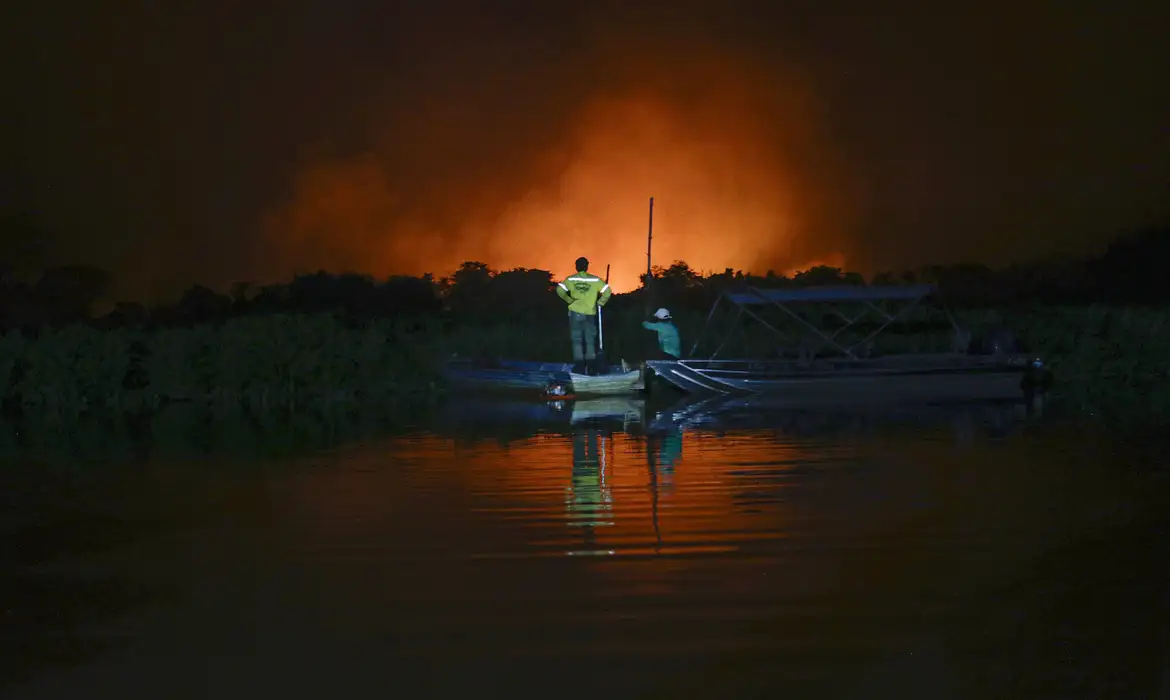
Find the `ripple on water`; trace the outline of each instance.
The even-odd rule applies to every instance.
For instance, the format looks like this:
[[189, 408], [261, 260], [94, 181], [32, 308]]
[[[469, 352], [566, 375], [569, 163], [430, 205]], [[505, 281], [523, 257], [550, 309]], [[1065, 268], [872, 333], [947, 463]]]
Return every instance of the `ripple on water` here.
[[[1150, 482], [1138, 471], [1111, 469], [1100, 456], [1122, 454], [1077, 434], [988, 436], [913, 423], [811, 437], [789, 429], [691, 427], [645, 434], [597, 423], [506, 440], [434, 430], [330, 450], [219, 483], [217, 494], [245, 488], [250, 496], [157, 551], [144, 545], [128, 567], [176, 585], [180, 602], [141, 627], [139, 648], [41, 679], [44, 698], [99, 683], [112, 691], [171, 689], [174, 697], [252, 687], [278, 692], [415, 685], [424, 693], [539, 690], [636, 698], [651, 689], [677, 697], [762, 691], [842, 698], [897, 690], [907, 697], [1016, 696], [1022, 687], [1078, 696], [1086, 688], [1138, 689], [1140, 658], [1160, 653], [1151, 624], [1166, 566], [1146, 548], [1101, 545], [1149, 537]], [[201, 685], [177, 690], [161, 678], [190, 676], [198, 666]], [[1099, 631], [1122, 629], [1121, 618], [1146, 631], [1101, 640]], [[1037, 620], [1068, 619], [1058, 637]], [[1109, 608], [1090, 620], [1081, 612], [1092, 606]]]

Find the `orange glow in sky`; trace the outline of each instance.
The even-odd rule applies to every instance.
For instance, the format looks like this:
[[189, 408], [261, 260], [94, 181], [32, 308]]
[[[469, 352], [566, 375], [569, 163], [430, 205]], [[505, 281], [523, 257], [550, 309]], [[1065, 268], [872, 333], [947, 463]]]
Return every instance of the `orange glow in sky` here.
[[[518, 267], [549, 269], [558, 278], [571, 274], [575, 257], [587, 256], [598, 275], [611, 265], [611, 283], [618, 292], [636, 289], [645, 270], [649, 197], [654, 197], [653, 264], [665, 267], [680, 259], [699, 271], [804, 269], [826, 259], [844, 261], [838, 249], [843, 206], [818, 155], [816, 121], [802, 92], [762, 93], [749, 78], [730, 69], [707, 76], [706, 88], [682, 98], [665, 91], [612, 90], [583, 101], [549, 146], [522, 152], [475, 181], [440, 187], [434, 171], [424, 185], [399, 172], [395, 159], [372, 151], [361, 156], [312, 163], [296, 173], [289, 198], [268, 212], [265, 222], [274, 260], [284, 276], [294, 271], [360, 271], [382, 276], [395, 273], [447, 275], [463, 261], [476, 260], [500, 270]], [[427, 207], [419, 207], [414, 192], [425, 188]], [[433, 166], [442, 174], [446, 161], [436, 154]]]

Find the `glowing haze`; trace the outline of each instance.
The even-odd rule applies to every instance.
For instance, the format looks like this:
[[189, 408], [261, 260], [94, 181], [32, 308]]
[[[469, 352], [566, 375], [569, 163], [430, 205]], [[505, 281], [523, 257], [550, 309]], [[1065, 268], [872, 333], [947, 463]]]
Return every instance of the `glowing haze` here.
[[726, 268], [788, 271], [826, 260], [841, 266], [849, 199], [841, 193], [841, 172], [831, 166], [830, 143], [819, 131], [812, 93], [798, 79], [756, 74], [749, 63], [720, 50], [693, 47], [688, 59], [672, 58], [669, 66], [648, 60], [598, 56], [592, 65], [621, 66], [620, 75], [558, 87], [561, 106], [539, 121], [508, 120], [509, 101], [465, 95], [465, 120], [447, 119], [454, 96], [419, 106], [409, 118], [395, 117], [358, 155], [317, 159], [295, 172], [289, 197], [266, 213], [264, 223], [270, 262], [280, 276], [319, 269], [388, 274], [450, 273], [463, 261], [481, 261], [498, 270], [519, 267], [550, 269], [558, 277], [570, 273], [575, 257], [586, 255], [599, 275], [611, 264], [611, 281], [619, 292], [634, 289], [646, 267], [648, 199], [655, 197], [653, 261], [657, 267], [682, 259], [698, 270], [721, 271]]

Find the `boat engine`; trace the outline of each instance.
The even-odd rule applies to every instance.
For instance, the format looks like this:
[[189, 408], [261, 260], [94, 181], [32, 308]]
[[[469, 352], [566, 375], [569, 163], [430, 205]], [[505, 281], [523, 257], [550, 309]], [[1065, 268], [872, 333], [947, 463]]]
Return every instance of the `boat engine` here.
[[563, 383], [558, 382], [554, 382], [545, 387], [545, 396], [550, 399], [556, 399], [563, 400], [570, 397], [571, 393], [570, 387]]

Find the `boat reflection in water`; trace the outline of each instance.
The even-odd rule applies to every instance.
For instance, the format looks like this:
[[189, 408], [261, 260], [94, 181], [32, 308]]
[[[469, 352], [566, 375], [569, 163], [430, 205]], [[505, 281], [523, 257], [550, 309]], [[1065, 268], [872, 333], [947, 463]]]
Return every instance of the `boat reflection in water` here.
[[896, 427], [935, 428], [948, 426], [957, 444], [970, 444], [981, 429], [991, 438], [1006, 437], [1042, 415], [1043, 403], [1028, 404], [1006, 401], [992, 401], [895, 405], [866, 408], [854, 406], [822, 406], [796, 410], [787, 402], [765, 395], [685, 399], [674, 404], [647, 412], [645, 423], [647, 431], [684, 430], [689, 431], [766, 430], [783, 433], [796, 437], [823, 437], [863, 433]]
[[[642, 400], [612, 398], [579, 401], [559, 406], [570, 418], [573, 434], [573, 470], [566, 503], [568, 526], [582, 528], [585, 549], [569, 551], [570, 555], [612, 555], [616, 551], [599, 544], [596, 528], [612, 527], [615, 523], [613, 490], [611, 481], [612, 469], [637, 469], [635, 464], [615, 465], [614, 430], [619, 424], [623, 432], [631, 433], [644, 417], [645, 406]], [[660, 551], [662, 540], [658, 514], [659, 498], [673, 494], [675, 469], [681, 459], [683, 446], [682, 430], [675, 426], [644, 431], [639, 448], [622, 454], [632, 460], [640, 456], [645, 457], [656, 553]]]
[[[659, 407], [640, 398], [618, 397], [544, 402], [477, 399], [451, 405], [447, 411], [448, 425], [465, 438], [477, 430], [498, 445], [518, 445], [506, 468], [495, 472], [497, 478], [515, 484], [515, 491], [533, 495], [555, 488], [563, 518], [562, 533], [542, 540], [546, 555], [642, 557], [695, 552], [687, 528], [692, 528], [696, 510], [720, 513], [719, 521], [761, 517], [761, 512], [788, 499], [788, 482], [797, 475], [792, 464], [828, 459], [844, 446], [881, 435], [907, 434], [964, 448], [985, 440], [1006, 437], [1028, 425], [1028, 412], [1018, 404], [968, 404], [890, 408], [880, 411], [822, 407], [801, 411], [771, 406], [767, 396], [745, 397], [687, 398]], [[909, 485], [879, 482], [868, 486], [848, 504], [838, 489], [827, 488], [837, 501], [818, 504], [825, 513], [847, 507], [855, 515], [893, 500], [928, 502]], [[833, 472], [816, 467], [802, 479], [828, 479]], [[661, 507], [684, 492], [687, 500], [678, 511]], [[684, 445], [699, 456], [688, 473], [684, 461]], [[539, 486], [534, 480], [541, 471], [550, 476], [560, 468], [562, 474]], [[703, 551], [738, 547], [735, 543], [707, 543]], [[766, 452], [754, 457], [742, 452], [755, 443]], [[860, 478], [839, 472], [836, 480], [851, 483]], [[552, 460], [551, 469], [536, 469], [542, 460]], [[698, 506], [695, 498], [720, 500]], [[725, 454], [724, 460], [712, 462], [711, 454]], [[745, 521], [740, 529], [749, 530], [757, 526]], [[775, 469], [760, 466], [776, 460]], [[785, 513], [798, 506], [788, 502]], [[813, 451], [800, 457], [794, 451]]]
[[463, 397], [446, 402], [439, 417], [443, 428], [470, 435], [482, 433], [494, 436], [530, 435], [543, 432], [559, 432], [573, 425], [589, 425], [623, 429], [642, 420], [645, 408], [645, 400], [632, 397], [604, 397], [574, 400], [570, 399], [548, 400], [536, 398]]
[[613, 397], [552, 401], [516, 399], [470, 398], [451, 400], [444, 409], [445, 428], [456, 428], [462, 434], [484, 434], [519, 438], [539, 433], [570, 433], [578, 426], [641, 434], [647, 439], [647, 447], [658, 451], [663, 469], [670, 470], [681, 448], [683, 432], [764, 429], [801, 437], [823, 436], [901, 426], [932, 427], [948, 425], [959, 443], [970, 441], [980, 426], [993, 437], [1005, 437], [1043, 414], [1043, 404], [992, 401], [927, 404], [906, 404], [872, 407], [826, 405], [795, 409], [789, 402], [766, 395], [736, 397], [684, 397], [669, 403], [630, 397]]

